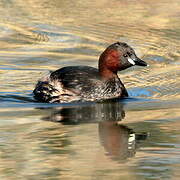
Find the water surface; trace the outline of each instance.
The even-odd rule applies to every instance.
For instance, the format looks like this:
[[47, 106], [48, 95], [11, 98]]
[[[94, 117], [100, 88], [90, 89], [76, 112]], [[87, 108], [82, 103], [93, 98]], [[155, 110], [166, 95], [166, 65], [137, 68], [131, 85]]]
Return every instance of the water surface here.
[[[179, 0], [174, 0], [170, 2], [166, 0], [139, 0], [88, 1], [80, 0], [74, 1], [48, 0], [16, 0], [10, 1], [0, 0], [0, 7], [0, 110], [0, 179], [98, 179], [114, 179], [179, 179], [180, 145], [180, 122], [180, 73], [179, 69], [180, 61], [180, 38], [180, 13]], [[100, 103], [47, 104], [34, 101], [32, 91], [37, 80], [51, 70], [70, 65], [86, 65], [97, 67], [98, 55], [110, 44], [117, 41], [124, 41], [133, 47], [141, 58], [151, 66], [145, 68], [139, 67], [134, 67], [118, 73], [128, 90], [130, 97], [122, 101], [115, 101]]]

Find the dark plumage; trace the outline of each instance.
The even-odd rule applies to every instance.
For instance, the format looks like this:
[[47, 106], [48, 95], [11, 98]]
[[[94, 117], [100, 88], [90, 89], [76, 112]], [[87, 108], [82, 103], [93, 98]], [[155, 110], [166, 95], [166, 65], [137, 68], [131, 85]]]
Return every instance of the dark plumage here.
[[64, 67], [53, 72], [49, 75], [40, 80], [37, 84], [33, 92], [36, 100], [43, 102], [48, 102], [52, 103], [59, 102], [86, 101], [91, 101], [108, 99], [115, 98], [127, 97], [128, 94], [123, 84], [120, 80], [117, 75], [117, 71], [123, 70], [136, 64], [137, 65], [146, 66], [147, 64], [136, 56], [134, 50], [125, 43], [118, 42], [109, 46], [101, 55], [99, 59], [99, 69], [87, 66], [72, 66]]

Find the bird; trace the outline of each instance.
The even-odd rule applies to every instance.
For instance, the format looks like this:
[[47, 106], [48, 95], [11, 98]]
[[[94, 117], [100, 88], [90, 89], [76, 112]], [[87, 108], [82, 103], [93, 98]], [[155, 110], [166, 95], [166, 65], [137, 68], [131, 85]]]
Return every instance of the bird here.
[[66, 66], [54, 71], [47, 75], [41, 78], [37, 83], [33, 92], [35, 99], [40, 102], [51, 103], [65, 103], [76, 102], [95, 101], [99, 101], [117, 98], [123, 98], [128, 97], [128, 93], [124, 85], [118, 76], [118, 71], [121, 71], [136, 65], [141, 66], [147, 66], [148, 64], [144, 61], [138, 58], [134, 50], [127, 43], [121, 42], [115, 42], [107, 47], [102, 53], [99, 58], [98, 69], [93, 67], [87, 66]]

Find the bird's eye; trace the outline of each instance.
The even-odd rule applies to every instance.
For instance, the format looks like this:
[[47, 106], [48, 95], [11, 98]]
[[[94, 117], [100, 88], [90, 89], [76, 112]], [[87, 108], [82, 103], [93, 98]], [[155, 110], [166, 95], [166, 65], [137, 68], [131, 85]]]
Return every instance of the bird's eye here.
[[126, 54], [122, 55], [125, 57], [128, 57], [128, 55]]

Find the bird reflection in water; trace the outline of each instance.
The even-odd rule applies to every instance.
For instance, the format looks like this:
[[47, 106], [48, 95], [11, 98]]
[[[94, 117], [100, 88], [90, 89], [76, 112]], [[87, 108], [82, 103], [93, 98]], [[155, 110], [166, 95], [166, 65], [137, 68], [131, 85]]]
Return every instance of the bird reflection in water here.
[[123, 108], [123, 103], [116, 101], [110, 102], [96, 103], [92, 104], [88, 104], [80, 106], [66, 107], [54, 107], [49, 108], [50, 112], [49, 116], [43, 118], [43, 120], [57, 122], [59, 122], [65, 125], [85, 123], [98, 123], [98, 130], [100, 142], [109, 157], [114, 160], [124, 160], [135, 155], [136, 150], [139, 146], [140, 142], [141, 142], [147, 138], [147, 133], [143, 132], [144, 133], [136, 133], [131, 129], [119, 122], [125, 117], [125, 112]]

